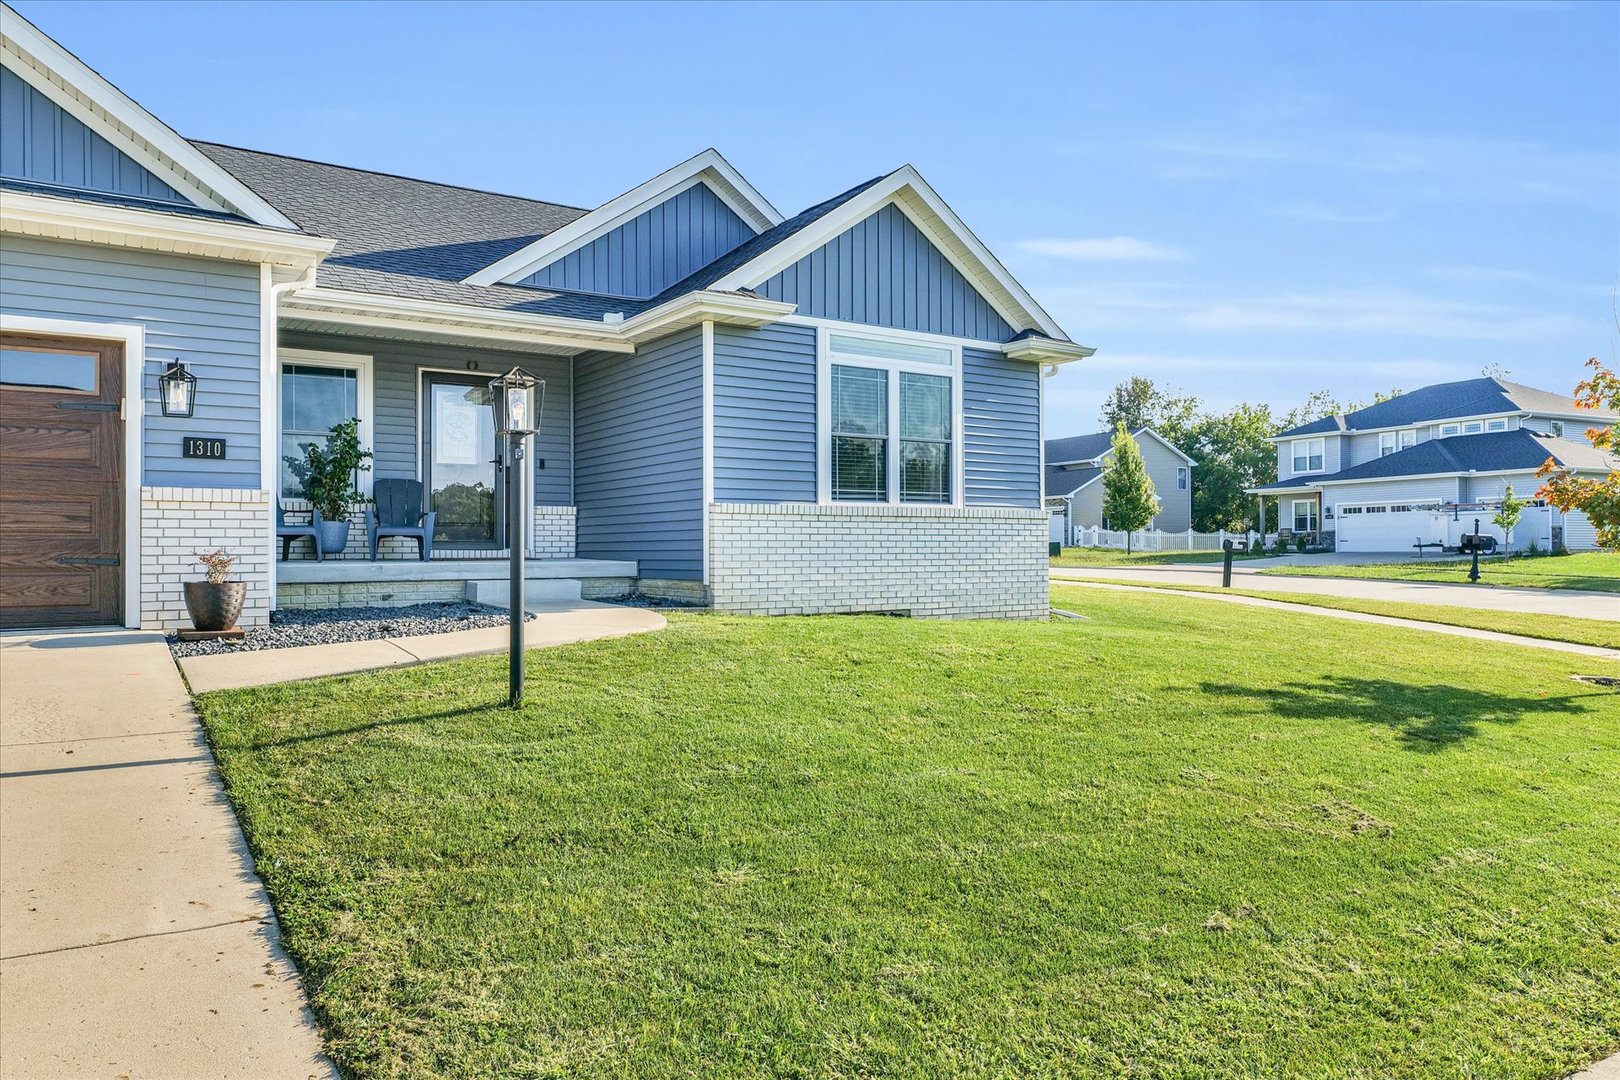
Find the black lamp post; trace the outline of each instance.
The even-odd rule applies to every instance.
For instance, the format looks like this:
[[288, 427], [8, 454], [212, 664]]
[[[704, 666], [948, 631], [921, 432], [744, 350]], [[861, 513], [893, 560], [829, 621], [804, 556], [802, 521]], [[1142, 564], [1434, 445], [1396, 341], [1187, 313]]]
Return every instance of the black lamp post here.
[[522, 466], [525, 440], [538, 431], [544, 384], [522, 369], [515, 367], [489, 383], [490, 403], [493, 411], [495, 434], [506, 438], [507, 476], [507, 542], [509, 553], [509, 600], [510, 622], [509, 651], [509, 708], [521, 708], [524, 690], [523, 629], [525, 618]]
[[160, 404], [162, 415], [168, 417], [189, 417], [193, 415], [197, 380], [180, 360], [175, 359], [158, 378]]
[[1475, 517], [1474, 522], [1474, 534], [1470, 542], [1470, 546], [1472, 550], [1472, 562], [1468, 577], [1471, 583], [1477, 583], [1480, 579], [1479, 561], [1480, 545], [1480, 527], [1479, 518]]

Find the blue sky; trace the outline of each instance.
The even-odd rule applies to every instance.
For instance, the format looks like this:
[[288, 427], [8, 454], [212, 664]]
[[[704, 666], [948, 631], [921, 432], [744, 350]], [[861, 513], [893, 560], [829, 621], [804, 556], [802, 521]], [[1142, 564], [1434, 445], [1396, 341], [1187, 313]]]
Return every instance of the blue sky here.
[[1093, 430], [1102, 394], [1135, 373], [1196, 393], [1215, 406], [1253, 399], [1286, 408], [1316, 388], [1347, 398], [1474, 375], [1493, 362], [1529, 384], [1567, 391], [1589, 354], [1616, 360], [1615, 295], [1620, 275], [1620, 3], [924, 5], [99, 4], [16, 2], [25, 14], [184, 135], [592, 207], [706, 146], [716, 146], [786, 213], [911, 161], [1075, 338], [1100, 350], [1050, 383], [1048, 434]]

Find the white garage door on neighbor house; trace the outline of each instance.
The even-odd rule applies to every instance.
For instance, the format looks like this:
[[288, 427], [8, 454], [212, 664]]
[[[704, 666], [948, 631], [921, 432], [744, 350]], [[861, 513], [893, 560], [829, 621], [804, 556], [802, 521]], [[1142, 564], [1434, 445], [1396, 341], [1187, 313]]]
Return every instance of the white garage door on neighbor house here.
[[1335, 526], [1338, 550], [1350, 552], [1391, 552], [1411, 549], [1417, 543], [1443, 542], [1446, 538], [1445, 517], [1437, 507], [1394, 503], [1345, 504], [1337, 507]]

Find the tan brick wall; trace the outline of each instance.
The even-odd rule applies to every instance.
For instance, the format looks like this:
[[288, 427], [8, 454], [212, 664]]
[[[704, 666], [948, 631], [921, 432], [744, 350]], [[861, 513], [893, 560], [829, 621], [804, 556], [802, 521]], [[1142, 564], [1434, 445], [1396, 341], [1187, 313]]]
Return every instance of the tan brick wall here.
[[716, 611], [761, 614], [813, 614], [847, 612], [899, 612], [930, 618], [1040, 618], [1048, 615], [1048, 515], [1044, 509], [790, 504], [712, 504], [710, 510], [710, 590]]
[[196, 560], [196, 554], [222, 548], [239, 557], [231, 578], [249, 584], [240, 625], [246, 627], [266, 625], [270, 606], [269, 577], [271, 504], [268, 492], [242, 489], [143, 487], [141, 491], [140, 613], [142, 628], [163, 630], [190, 627], [181, 586], [183, 582], [204, 580], [205, 570]]
[[370, 606], [391, 607], [433, 602], [465, 600], [466, 582], [458, 580], [443, 581], [330, 583], [277, 583], [278, 608], [324, 608]]

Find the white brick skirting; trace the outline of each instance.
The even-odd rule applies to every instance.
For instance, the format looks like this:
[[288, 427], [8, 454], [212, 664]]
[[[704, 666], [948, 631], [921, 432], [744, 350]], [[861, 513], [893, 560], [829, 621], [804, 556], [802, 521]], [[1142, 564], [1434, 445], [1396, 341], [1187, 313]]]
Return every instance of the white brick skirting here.
[[267, 625], [270, 601], [271, 502], [269, 492], [255, 490], [177, 487], [142, 487], [141, 492], [140, 619], [142, 628], [164, 630], [190, 627], [181, 586], [182, 582], [205, 580], [205, 571], [195, 555], [223, 548], [239, 558], [231, 577], [249, 584], [240, 625], [244, 627]]
[[[532, 511], [533, 535], [527, 555], [533, 558], [574, 558], [576, 509], [571, 506], [535, 506]], [[340, 553], [325, 555], [326, 559], [365, 560], [370, 558], [363, 508], [353, 510], [349, 516], [351, 526], [345, 549]], [[416, 541], [408, 537], [382, 537], [379, 541], [379, 559], [417, 559], [418, 553]], [[507, 549], [464, 549], [442, 542], [434, 547], [434, 558], [505, 558]], [[294, 523], [308, 523], [308, 504], [302, 500], [286, 499], [282, 502]], [[305, 560], [314, 558], [312, 542], [306, 537], [292, 541], [289, 559]]]
[[534, 506], [533, 511], [533, 536], [530, 556], [537, 558], [574, 558], [576, 553], [576, 508], [571, 506]]
[[729, 503], [710, 505], [709, 584], [714, 610], [758, 614], [812, 614], [846, 612], [893, 612], [936, 618], [1039, 618], [1048, 614], [1048, 513], [1044, 509]]

